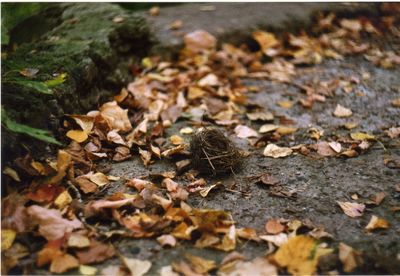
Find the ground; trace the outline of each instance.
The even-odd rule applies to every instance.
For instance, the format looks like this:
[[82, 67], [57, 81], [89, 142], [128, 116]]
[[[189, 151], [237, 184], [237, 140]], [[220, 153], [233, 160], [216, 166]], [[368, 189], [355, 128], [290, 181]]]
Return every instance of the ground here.
[[[24, 256], [9, 272], [44, 274], [64, 272], [78, 273], [78, 265], [87, 264], [105, 273], [103, 269], [113, 269], [113, 273], [126, 273], [128, 267], [132, 275], [143, 275], [136, 270], [149, 263], [141, 263], [130, 266], [124, 258], [138, 259], [152, 263], [147, 274], [154, 275], [164, 267], [172, 265], [174, 271], [184, 275], [217, 274], [217, 268], [203, 270], [193, 261], [178, 263], [190, 254], [215, 261], [220, 274], [227, 270], [220, 264], [231, 251], [237, 251], [250, 261], [263, 256], [264, 266], [272, 269], [272, 273], [294, 274], [293, 269], [307, 266], [307, 273], [398, 274], [400, 245], [398, 238], [400, 228], [399, 211], [400, 172], [399, 109], [400, 89], [399, 25], [390, 25], [392, 32], [382, 27], [383, 18], [366, 19], [357, 17], [347, 22], [339, 19], [324, 29], [304, 35], [296, 35], [298, 49], [286, 45], [291, 43], [287, 35], [276, 39], [286, 42], [276, 44], [269, 33], [263, 32], [265, 45], [254, 34], [249, 50], [244, 46], [245, 55], [236, 48], [216, 52], [214, 46], [186, 42], [180, 61], [164, 64], [157, 58], [144, 58], [136, 70], [136, 86], [129, 84], [114, 98], [122, 108], [130, 110], [124, 116], [116, 106], [106, 112], [104, 105], [88, 116], [66, 118], [59, 132], [71, 144], [58, 154], [57, 169], [43, 169], [52, 162], [42, 160], [36, 163], [19, 161], [7, 174], [8, 201], [19, 200], [11, 186], [17, 172], [31, 181], [27, 187], [17, 191], [24, 196], [22, 208], [38, 222], [18, 224], [22, 219], [7, 201], [3, 202], [3, 214], [2, 229], [10, 229], [18, 234], [4, 253], [10, 264], [12, 259], [7, 253], [19, 244], [28, 248], [33, 256]], [[197, 130], [203, 126], [220, 128], [243, 154], [241, 165], [223, 174], [204, 173], [198, 175], [195, 170], [179, 171], [175, 162], [191, 158], [185, 150], [178, 150], [178, 154], [160, 157], [150, 145], [158, 147], [163, 153], [177, 145], [188, 144], [193, 133], [183, 134], [181, 130], [187, 126]], [[284, 245], [265, 241], [265, 234], [289, 236], [294, 245], [295, 237], [312, 240], [312, 248], [302, 248], [306, 255], [301, 266], [283, 265], [277, 254], [283, 251]], [[102, 259], [92, 251], [89, 256], [97, 261], [86, 261], [79, 254], [87, 250], [70, 244], [72, 230], [91, 242], [90, 247], [99, 250], [96, 241], [115, 248], [115, 253]], [[324, 45], [319, 35], [327, 32], [334, 41], [336, 33], [344, 32], [338, 38], [357, 44], [343, 48]], [[206, 187], [218, 184], [206, 194], [190, 192], [188, 197], [181, 194], [183, 190], [191, 190], [193, 181], [205, 179]], [[187, 105], [176, 114], [157, 113], [157, 101], [161, 101], [165, 110], [177, 107], [182, 90]], [[272, 143], [291, 151], [277, 159], [265, 153], [266, 147]], [[46, 249], [63, 258], [74, 258], [69, 267], [59, 266], [57, 258], [43, 257]], [[51, 227], [57, 220], [61, 224], [83, 221], [83, 227], [60, 230]], [[171, 248], [156, 239], [163, 234], [175, 236], [179, 243]], [[186, 232], [176, 230], [177, 220], [197, 227], [182, 239]], [[202, 248], [196, 245], [206, 235], [218, 238], [218, 242]], [[158, 203], [152, 196], [173, 197], [173, 208]], [[272, 118], [261, 120], [248, 119], [253, 112], [272, 113]], [[44, 212], [59, 210], [54, 221], [41, 217], [35, 206]], [[362, 210], [351, 209], [353, 216], [341, 208], [337, 202], [350, 202]], [[365, 229], [373, 216], [383, 219], [384, 226]], [[334, 249], [318, 259], [314, 266], [309, 263], [318, 250]], [[116, 162], [116, 152], [122, 148], [130, 148], [124, 161]], [[214, 73], [220, 82], [201, 85], [202, 79]], [[265, 223], [277, 220], [282, 230], [274, 232]], [[257, 234], [247, 236], [238, 234], [241, 228], [251, 228]], [[223, 211], [215, 225], [208, 220], [216, 219], [210, 209]], [[265, 133], [256, 132], [266, 123], [275, 128]], [[199, 87], [201, 95], [189, 95], [189, 87]], [[232, 229], [238, 231], [233, 239], [235, 244], [231, 249], [229, 234]], [[209, 213], [203, 225], [196, 211]], [[42, 176], [26, 173], [43, 167]], [[130, 201], [121, 205], [104, 207], [119, 200]], [[378, 36], [364, 22], [374, 22]], [[222, 99], [223, 104], [209, 104], [208, 99]], [[37, 259], [52, 265], [37, 268]], [[155, 129], [163, 123], [165, 133], [160, 135]], [[106, 158], [97, 161], [93, 154], [105, 154]], [[338, 105], [345, 107], [345, 114], [337, 114]], [[153, 89], [150, 97], [140, 84]], [[275, 57], [268, 56], [272, 48], [280, 53]], [[173, 145], [172, 135], [184, 138]], [[63, 188], [54, 192], [48, 185], [58, 185]], [[236, 125], [250, 127], [243, 134]], [[198, 116], [198, 108], [205, 110], [207, 116]], [[197, 53], [193, 44], [208, 51]], [[316, 46], [336, 51], [336, 55], [322, 50]], [[70, 198], [61, 200], [60, 195], [66, 191]], [[176, 209], [186, 215], [169, 214]], [[100, 174], [99, 178], [91, 178], [90, 172]], [[101, 179], [104, 175], [111, 176], [112, 181]], [[202, 40], [212, 41], [208, 33]], [[343, 250], [344, 243], [354, 249]], [[299, 249], [289, 258], [296, 259]], [[167, 178], [172, 178], [173, 184], [168, 185]], [[245, 104], [240, 97], [243, 93], [246, 98]], [[260, 269], [252, 262], [251, 269]], [[152, 106], [144, 104], [151, 98]], [[239, 264], [241, 258], [231, 257]], [[246, 73], [236, 73], [245, 67]], [[218, 243], [223, 250], [214, 249]], [[192, 208], [182, 205], [181, 199]], [[271, 275], [263, 271], [257, 275]], [[226, 116], [226, 110], [235, 112]], [[384, 194], [384, 200], [376, 200]], [[235, 228], [229, 225], [233, 219]]]

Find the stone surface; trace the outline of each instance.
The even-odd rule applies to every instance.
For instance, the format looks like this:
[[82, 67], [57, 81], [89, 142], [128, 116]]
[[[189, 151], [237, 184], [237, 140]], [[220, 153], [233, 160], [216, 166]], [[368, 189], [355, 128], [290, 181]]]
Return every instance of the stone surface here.
[[[206, 30], [217, 37], [221, 41], [235, 43], [241, 42], [250, 37], [252, 31], [259, 28], [276, 31], [293, 31], [304, 29], [311, 23], [312, 17], [317, 11], [333, 11], [337, 13], [344, 13], [348, 14], [361, 12], [365, 13], [377, 13], [376, 4], [366, 3], [267, 3], [197, 3], [171, 7], [161, 8], [159, 16], [152, 16], [145, 12], [140, 13], [146, 17], [159, 43], [155, 50], [162, 53], [171, 55], [177, 52], [182, 44], [182, 35], [200, 29]], [[174, 20], [181, 20], [183, 24], [181, 29], [176, 30], [172, 30], [169, 26]]]

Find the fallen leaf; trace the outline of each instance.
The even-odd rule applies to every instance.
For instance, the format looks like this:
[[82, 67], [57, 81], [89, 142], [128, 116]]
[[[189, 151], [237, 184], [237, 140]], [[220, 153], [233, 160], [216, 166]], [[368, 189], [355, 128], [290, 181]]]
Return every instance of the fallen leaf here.
[[202, 276], [202, 274], [199, 274], [194, 271], [189, 264], [181, 260], [182, 261], [177, 262], [173, 262], [172, 265], [173, 270], [180, 273], [179, 275], [192, 276]]
[[80, 265], [79, 268], [79, 273], [82, 275], [96, 275], [98, 270], [97, 269], [96, 267], [84, 265]]
[[292, 149], [285, 147], [280, 147], [274, 144], [268, 144], [264, 150], [263, 155], [269, 157], [277, 158], [284, 157], [291, 155], [293, 151]]
[[371, 202], [367, 202], [367, 204], [370, 204], [371, 203], [377, 206], [381, 204], [381, 203], [384, 199], [386, 196], [387, 195], [383, 192], [378, 192], [378, 193], [373, 195], [373, 196], [370, 197]]
[[115, 250], [112, 244], [106, 244], [96, 241], [91, 241], [90, 247], [76, 252], [76, 255], [79, 260], [79, 264], [84, 264], [99, 263], [114, 256], [115, 254]]
[[280, 134], [281, 135], [289, 135], [295, 133], [297, 130], [297, 128], [284, 126], [279, 126], [276, 130], [276, 132]]
[[237, 125], [234, 130], [236, 134], [239, 138], [243, 138], [256, 137], [258, 136], [258, 133], [254, 130], [244, 125]]
[[287, 268], [288, 272], [294, 275], [314, 275], [317, 269], [318, 259], [322, 256], [330, 253], [334, 250], [319, 247], [314, 239], [303, 235], [301, 235], [290, 238], [287, 243], [283, 244], [273, 256], [274, 261], [281, 267]]
[[261, 31], [254, 31], [252, 35], [253, 39], [257, 41], [263, 53], [264, 53], [267, 55], [269, 55], [269, 50], [274, 47], [278, 45], [279, 43], [274, 34], [272, 33]]
[[67, 190], [64, 191], [58, 195], [54, 201], [54, 205], [59, 209], [62, 209], [68, 205], [72, 202], [72, 198]]
[[166, 234], [167, 235], [163, 235], [157, 238], [157, 243], [158, 241], [160, 245], [164, 247], [165, 246], [175, 247], [177, 242], [174, 236]]
[[90, 116], [84, 115], [67, 115], [68, 117], [73, 118], [76, 123], [80, 126], [82, 130], [88, 134], [92, 131], [94, 124], [94, 118]]
[[211, 50], [215, 48], [217, 42], [216, 38], [209, 33], [203, 30], [199, 30], [192, 32], [185, 35], [183, 40], [184, 40], [185, 47], [189, 50], [193, 52], [198, 52], [206, 50]]
[[207, 196], [211, 190], [220, 185], [220, 182], [217, 183], [212, 185], [208, 187], [201, 188], [199, 191], [199, 193], [203, 198], [207, 197]]
[[184, 139], [181, 137], [177, 135], [172, 135], [170, 138], [171, 143], [174, 145], [179, 145], [184, 143]]
[[278, 234], [284, 231], [285, 230], [285, 226], [281, 224], [279, 220], [277, 219], [272, 219], [268, 220], [265, 226], [267, 233], [272, 234]]
[[219, 86], [220, 84], [220, 83], [217, 76], [214, 74], [210, 73], [205, 76], [198, 81], [198, 85], [201, 87], [214, 86]]
[[350, 273], [351, 272], [360, 265], [362, 260], [361, 258], [361, 254], [355, 250], [351, 247], [343, 243], [339, 243], [339, 259], [342, 263], [344, 272]]
[[392, 99], [391, 104], [395, 107], [400, 107], [400, 98], [397, 98], [393, 100]]
[[141, 150], [143, 149], [139, 148], [139, 152], [141, 160], [142, 160], [145, 167], [148, 167], [146, 166], [150, 165], [151, 161], [151, 152], [146, 150]]
[[190, 86], [188, 89], [188, 92], [187, 97], [189, 100], [193, 100], [204, 97], [204, 96], [206, 92], [202, 89], [198, 87], [194, 86]]
[[265, 241], [270, 242], [277, 246], [278, 247], [282, 246], [283, 244], [287, 243], [288, 239], [288, 235], [284, 233], [280, 233], [276, 235], [263, 235], [259, 236], [260, 239]]
[[349, 117], [353, 114], [351, 110], [342, 106], [339, 103], [336, 107], [334, 112], [333, 113], [334, 116], [341, 118]]
[[355, 132], [357, 133], [351, 133], [350, 136], [352, 139], [357, 140], [375, 140], [375, 136], [365, 133], [359, 132]]
[[59, 256], [55, 257], [50, 266], [50, 272], [55, 273], [61, 274], [73, 268], [79, 267], [79, 263], [77, 259], [73, 256], [69, 254], [64, 254]]
[[246, 275], [263, 276], [273, 276], [278, 275], [278, 270], [276, 266], [271, 263], [264, 257], [258, 257], [253, 260], [245, 262], [240, 260], [232, 263], [232, 265], [222, 267], [218, 272], [218, 275], [224, 276], [233, 275], [242, 276]]
[[256, 229], [250, 228], [240, 228], [236, 230], [236, 233], [239, 238], [245, 239], [249, 240], [260, 241], [260, 239], [257, 234], [255, 230]]
[[389, 137], [393, 139], [394, 139], [400, 136], [400, 127], [392, 127], [385, 131], [385, 132], [387, 135]]
[[255, 121], [259, 120], [264, 121], [272, 121], [274, 118], [273, 114], [270, 112], [257, 112], [253, 113], [247, 113], [246, 116], [250, 119], [248, 120]]
[[19, 73], [23, 76], [30, 78], [33, 78], [39, 71], [39, 69], [33, 68], [25, 68], [19, 71]]
[[215, 261], [206, 259], [196, 256], [187, 253], [186, 252], [185, 257], [191, 264], [191, 265], [196, 273], [204, 274], [216, 268], [216, 264]]
[[350, 217], [358, 217], [362, 216], [363, 212], [365, 208], [365, 205], [363, 204], [347, 202], [336, 201], [347, 216], [348, 215]]
[[380, 218], [374, 215], [373, 214], [368, 224], [365, 228], [366, 230], [371, 231], [372, 231], [376, 229], [385, 229], [389, 228], [389, 224], [387, 220]]
[[266, 133], [271, 132], [275, 130], [279, 127], [278, 125], [270, 124], [264, 124], [266, 125], [262, 125], [259, 130], [260, 133]]
[[186, 128], [182, 128], [180, 131], [181, 134], [192, 134], [194, 132], [193, 128], [189, 127], [184, 127]]
[[82, 228], [83, 226], [81, 222], [76, 219], [72, 220], [68, 220], [63, 218], [60, 211], [55, 209], [47, 209], [37, 205], [32, 205], [26, 209], [29, 216], [34, 220], [38, 222], [39, 226], [39, 233], [43, 236], [50, 241], [59, 239], [63, 237], [66, 233], [70, 233], [75, 229]]
[[68, 247], [82, 248], [89, 247], [90, 245], [90, 240], [85, 236], [81, 234], [77, 233], [72, 233], [67, 242]]
[[124, 265], [129, 269], [130, 273], [131, 276], [141, 276], [147, 273], [150, 269], [152, 265], [151, 262], [147, 261], [143, 261], [138, 259], [132, 258], [128, 258], [121, 256], [121, 259]]
[[182, 28], [183, 24], [183, 21], [181, 20], [175, 20], [168, 25], [169, 29], [173, 30], [177, 30], [181, 28]]
[[328, 143], [331, 148], [337, 153], [340, 153], [341, 149], [341, 144], [337, 142], [330, 142]]
[[7, 167], [4, 168], [3, 173], [9, 176], [14, 180], [18, 182], [20, 182], [21, 181], [17, 172], [13, 169], [7, 166]]
[[109, 124], [110, 125], [112, 129], [119, 130], [123, 132], [126, 132], [132, 129], [132, 126], [130, 122], [127, 113], [128, 115], [128, 109], [124, 110], [120, 107], [118, 105], [116, 101], [111, 101], [113, 102], [108, 102], [102, 105], [99, 109], [100, 113]]
[[107, 140], [113, 143], [122, 145], [126, 145], [126, 143], [121, 136], [122, 135], [119, 135], [117, 130], [112, 130], [107, 133]]
[[279, 101], [278, 104], [279, 106], [286, 109], [290, 109], [293, 105], [294, 103], [290, 101]]
[[98, 186], [101, 187], [106, 185], [110, 183], [109, 178], [108, 180], [107, 176], [100, 172], [96, 172], [98, 173], [90, 174], [88, 177], [90, 181], [94, 183]]
[[1, 229], [1, 249], [2, 251], [7, 250], [12, 246], [14, 241], [16, 237], [16, 233], [14, 230], [10, 229]]
[[324, 141], [320, 141], [315, 145], [317, 150], [317, 153], [322, 156], [332, 156], [336, 155], [336, 152], [333, 150], [332, 149], [328, 143]]
[[158, 6], [154, 6], [149, 9], [149, 14], [152, 16], [158, 16], [160, 13], [160, 8]]

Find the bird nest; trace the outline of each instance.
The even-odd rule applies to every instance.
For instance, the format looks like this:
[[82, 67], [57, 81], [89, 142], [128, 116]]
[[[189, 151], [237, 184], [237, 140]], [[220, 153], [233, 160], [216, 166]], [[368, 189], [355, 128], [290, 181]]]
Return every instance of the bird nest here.
[[233, 169], [239, 165], [241, 161], [241, 154], [232, 141], [225, 136], [223, 132], [215, 128], [205, 127], [196, 132], [192, 137], [190, 144], [190, 150], [192, 154], [192, 163], [195, 168], [204, 173], [208, 173], [212, 172], [213, 174], [224, 173], [229, 171], [233, 172]]

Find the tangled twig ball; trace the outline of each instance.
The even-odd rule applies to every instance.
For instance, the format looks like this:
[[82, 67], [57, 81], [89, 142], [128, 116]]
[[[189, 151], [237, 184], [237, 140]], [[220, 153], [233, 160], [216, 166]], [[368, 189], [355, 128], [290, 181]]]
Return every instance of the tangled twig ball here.
[[233, 169], [239, 165], [241, 161], [241, 154], [232, 141], [227, 138], [222, 131], [216, 128], [206, 127], [197, 131], [192, 137], [190, 144], [190, 150], [192, 154], [192, 163], [195, 168], [204, 173], [210, 173], [215, 174], [229, 172], [233, 172]]

